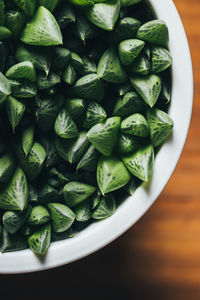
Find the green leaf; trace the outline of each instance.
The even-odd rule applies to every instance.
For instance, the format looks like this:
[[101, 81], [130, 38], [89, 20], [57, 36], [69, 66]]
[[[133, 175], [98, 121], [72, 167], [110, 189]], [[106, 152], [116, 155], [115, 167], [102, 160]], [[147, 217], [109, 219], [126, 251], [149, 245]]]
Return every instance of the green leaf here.
[[97, 3], [92, 6], [88, 6], [85, 10], [85, 13], [88, 19], [95, 25], [101, 28], [101, 29], [111, 31], [114, 27], [119, 15], [120, 9], [120, 1], [118, 0], [109, 0], [104, 3]]
[[103, 107], [99, 104], [95, 102], [90, 102], [87, 108], [86, 115], [84, 122], [84, 128], [88, 129], [99, 123], [103, 123], [107, 116], [106, 112]]
[[132, 38], [136, 35], [138, 29], [141, 25], [141, 22], [138, 20], [134, 18], [130, 17], [126, 17], [121, 19], [120, 19], [115, 29], [111, 34], [111, 40], [113, 41], [119, 42]]
[[14, 98], [15, 97], [9, 96], [6, 101], [6, 108], [8, 116], [8, 118], [13, 130], [14, 131], [17, 126], [22, 118], [24, 114], [26, 108], [24, 104]]
[[31, 47], [27, 46], [25, 47], [21, 45], [17, 49], [15, 55], [16, 60], [19, 62], [29, 61], [33, 64], [35, 68], [45, 72], [46, 75], [48, 75], [50, 68], [52, 52], [45, 47], [46, 48], [38, 47]]
[[169, 52], [169, 51], [162, 47], [154, 46], [152, 49], [152, 72], [154, 73], [158, 73], [163, 71], [169, 67], [172, 63], [172, 58], [170, 53]]
[[37, 86], [38, 90], [48, 89], [51, 88], [56, 85], [60, 83], [60, 76], [59, 76], [55, 73], [54, 72], [50, 72], [47, 77], [46, 75], [41, 73], [37, 74]]
[[129, 65], [129, 70], [131, 74], [148, 75], [152, 72], [152, 64], [148, 57], [143, 53], [142, 52], [130, 66]]
[[135, 92], [129, 92], [125, 94], [123, 98], [121, 97], [118, 99], [114, 107], [113, 114], [113, 115], [118, 116], [125, 117], [129, 116], [129, 115], [137, 112], [141, 112], [145, 110], [147, 106], [146, 104], [140, 96]]
[[137, 38], [146, 41], [150, 43], [159, 45], [164, 46], [166, 46], [168, 42], [169, 38], [168, 29], [164, 21], [156, 19], [148, 22], [142, 25], [139, 29], [137, 33]]
[[121, 5], [122, 7], [126, 7], [134, 5], [142, 1], [143, 0], [119, 0], [121, 1]]
[[120, 127], [121, 132], [130, 134], [136, 136], [143, 137], [147, 137], [149, 134], [149, 127], [147, 122], [145, 118], [142, 114], [137, 113], [132, 115], [131, 115], [125, 119], [121, 122], [121, 129]]
[[33, 252], [39, 255], [44, 255], [47, 251], [50, 245], [51, 237], [51, 227], [48, 223], [47, 225], [44, 225], [41, 227], [36, 231], [30, 235], [28, 237], [27, 241], [30, 248]]
[[84, 16], [80, 14], [77, 19], [75, 33], [78, 38], [80, 38], [85, 44], [85, 42], [87, 39], [91, 39], [96, 37], [100, 34], [99, 33], [98, 29], [87, 20]]
[[36, 187], [29, 184], [28, 187], [28, 198], [29, 202], [37, 203], [38, 201], [38, 192]]
[[12, 93], [12, 94], [14, 97], [23, 98], [32, 98], [37, 95], [37, 89], [35, 83], [31, 82], [28, 80], [11, 80], [10, 78], [9, 82], [11, 87]]
[[51, 203], [47, 204], [48, 209], [49, 209], [52, 222], [52, 228], [54, 232], [63, 232], [70, 228], [73, 223], [75, 219], [75, 215], [73, 211], [68, 207], [65, 205], [58, 203]]
[[2, 41], [12, 36], [12, 32], [6, 27], [4, 26], [0, 26], [0, 41]]
[[75, 82], [76, 78], [76, 73], [72, 65], [70, 63], [63, 73], [62, 78], [65, 83], [69, 85], [71, 85]]
[[138, 93], [143, 99], [150, 107], [153, 107], [155, 104], [156, 103], [161, 91], [162, 82], [161, 81], [161, 77], [157, 75], [151, 74], [153, 75], [141, 76], [135, 76], [130, 78], [131, 83]]
[[145, 43], [143, 41], [136, 39], [128, 39], [130, 40], [125, 40], [120, 43], [119, 46], [119, 56], [121, 61], [123, 65], [127, 66], [131, 64], [137, 57], [144, 47]]
[[8, 233], [13, 234], [15, 234], [21, 227], [27, 218], [30, 212], [30, 207], [27, 208], [27, 209], [22, 212], [11, 211], [7, 211], [4, 213], [2, 218], [3, 224]]
[[61, 196], [59, 191], [53, 187], [48, 184], [43, 184], [40, 189], [39, 192], [38, 196], [39, 198], [39, 202], [42, 203], [46, 203], [56, 201], [60, 201]]
[[31, 149], [33, 144], [34, 134], [34, 127], [35, 126], [31, 125], [30, 126], [24, 129], [22, 133], [22, 145], [25, 155], [28, 155]]
[[26, 22], [27, 17], [26, 16], [23, 12], [16, 10], [10, 10], [6, 12], [5, 17], [5, 24], [8, 29], [12, 32], [13, 36], [15, 36], [19, 35], [24, 26]]
[[55, 55], [52, 62], [51, 67], [52, 69], [56, 71], [64, 69], [68, 64], [70, 60], [71, 56], [71, 52], [68, 49], [60, 47], [56, 47], [55, 51]]
[[114, 156], [106, 157], [102, 156], [99, 161], [98, 163], [97, 170], [97, 179], [98, 185], [100, 190], [103, 195], [108, 193], [119, 189], [124, 186], [130, 181], [131, 177], [130, 173], [128, 171], [121, 160]]
[[47, 168], [54, 165], [59, 163], [60, 162], [60, 158], [56, 150], [55, 144], [53, 139], [54, 138], [50, 137], [41, 136], [40, 141], [40, 142], [44, 148], [46, 152], [46, 156], [45, 163]]
[[31, 211], [27, 220], [27, 223], [30, 225], [42, 225], [48, 223], [50, 219], [50, 216], [48, 211], [44, 206], [38, 205], [39, 206], [34, 206]]
[[81, 169], [84, 170], [92, 172], [95, 172], [96, 170], [98, 159], [98, 154], [94, 146], [92, 144], [83, 156], [79, 162], [77, 166], [77, 170]]
[[11, 89], [10, 84], [7, 78], [0, 72], [0, 104], [4, 102], [8, 95], [9, 96], [11, 93]]
[[118, 56], [117, 53], [114, 48], [109, 48], [109, 49], [105, 51], [105, 52], [101, 58], [98, 65], [97, 72], [98, 76], [106, 81], [113, 83], [121, 83], [125, 82], [128, 78], [126, 73], [122, 66]]
[[14, 171], [14, 168], [15, 164], [13, 155], [10, 153], [5, 153], [4, 155], [0, 157], [0, 183], [5, 183], [9, 182], [10, 178], [11, 178]]
[[94, 0], [69, 0], [71, 3], [79, 6], [84, 6], [93, 5], [94, 4]]
[[96, 210], [93, 212], [92, 217], [94, 219], [98, 220], [102, 220], [107, 218], [113, 215], [116, 209], [116, 203], [115, 198], [111, 195], [107, 196], [103, 196]]
[[61, 0], [37, 0], [37, 2], [38, 6], [42, 6], [46, 8], [50, 11], [52, 12], [56, 8], [60, 1]]
[[54, 98], [48, 97], [42, 98], [42, 100], [38, 102], [38, 107], [35, 112], [36, 119], [37, 125], [38, 123], [39, 128], [46, 132], [50, 130], [54, 123], [57, 115], [63, 103], [63, 97], [59, 95], [58, 95]]
[[138, 188], [141, 183], [141, 180], [137, 179], [139, 178], [133, 177], [131, 181], [129, 182], [127, 186], [126, 185], [124, 189], [128, 194], [128, 195], [132, 196], [135, 192], [137, 188]]
[[91, 208], [91, 204], [90, 202], [92, 201], [87, 201], [87, 200], [83, 202], [76, 206], [74, 210], [76, 218], [76, 221], [80, 222], [84, 222], [88, 221], [91, 217], [92, 213]]
[[20, 9], [21, 9], [29, 16], [33, 16], [35, 9], [36, 5], [36, 1], [34, 0], [13, 0], [17, 5]]
[[74, 138], [78, 136], [78, 131], [77, 127], [75, 123], [70, 116], [66, 109], [62, 109], [58, 115], [56, 120], [55, 123], [55, 131], [56, 133], [59, 137], [69, 139]]
[[56, 11], [56, 18], [59, 25], [61, 29], [63, 29], [70, 25], [70, 24], [75, 23], [76, 19], [75, 13], [73, 7], [67, 2], [63, 2], [61, 6], [60, 5]]
[[74, 163], [78, 162], [81, 158], [86, 152], [89, 146], [89, 140], [88, 140], [86, 132], [81, 132], [78, 137], [75, 141], [70, 141], [70, 143], [68, 147], [67, 147], [65, 151], [66, 151], [66, 155], [67, 161], [71, 162], [69, 163]]
[[39, 143], [35, 142], [32, 147], [28, 155], [26, 156], [23, 149], [21, 145], [17, 145], [17, 155], [21, 166], [29, 179], [29, 180], [33, 180], [38, 176], [42, 169], [44, 165], [44, 163], [46, 156], [46, 152], [45, 150]]
[[70, 95], [78, 97], [85, 99], [91, 100], [100, 101], [103, 99], [104, 95], [104, 87], [102, 82], [99, 77], [95, 74], [89, 74], [85, 76], [76, 81], [75, 85], [69, 90]]
[[11, 252], [22, 250], [27, 248], [27, 244], [25, 240], [21, 235], [17, 234], [9, 234], [5, 228], [3, 228], [2, 233], [2, 235], [0, 245], [0, 250], [2, 253]]
[[26, 79], [30, 80], [34, 82], [36, 79], [36, 73], [33, 64], [29, 61], [26, 61], [16, 64], [8, 69], [6, 73], [6, 77], [12, 79]]
[[69, 99], [65, 102], [65, 106], [68, 112], [73, 120], [79, 119], [83, 114], [85, 110], [86, 105], [84, 100], [83, 99], [75, 98], [71, 98], [73, 99]]
[[37, 10], [32, 20], [28, 23], [27, 24], [23, 32], [22, 31], [21, 40], [25, 43], [30, 45], [43, 46], [51, 46], [58, 45], [63, 43], [62, 36], [59, 26], [54, 17], [50, 12], [50, 11], [45, 8], [41, 6], [37, 9]]
[[84, 75], [92, 74], [97, 72], [97, 67], [95, 62], [94, 61], [94, 60], [87, 58], [89, 57], [84, 56], [83, 58], [82, 56], [83, 67], [81, 71], [81, 74]]
[[89, 140], [97, 150], [106, 156], [110, 156], [117, 142], [118, 131], [120, 127], [120, 123], [121, 119], [120, 117], [112, 117], [107, 119], [104, 123], [100, 123], [92, 127], [87, 134]]
[[122, 133], [119, 135], [117, 147], [119, 153], [122, 154], [127, 154], [132, 153], [136, 151], [142, 146], [142, 142], [140, 138], [138, 137], [127, 134]]
[[135, 176], [140, 179], [146, 182], [150, 179], [151, 176], [153, 171], [154, 159], [154, 150], [152, 145], [148, 145], [140, 149], [136, 152], [130, 155], [129, 155], [123, 157], [123, 161], [128, 170]]
[[166, 113], [165, 112], [158, 109], [149, 109], [147, 112], [147, 120], [149, 125], [151, 141], [154, 147], [156, 147], [160, 145], [168, 138], [172, 131], [174, 123], [170, 116]]
[[64, 186], [63, 193], [65, 201], [65, 202], [68, 206], [73, 207], [82, 202], [92, 195], [96, 190], [96, 188], [92, 186], [88, 185], [84, 183], [78, 182], [72, 182], [68, 183]]
[[83, 67], [83, 62], [80, 56], [74, 52], [71, 52], [71, 63], [75, 70], [75, 71], [79, 73]]
[[25, 209], [27, 205], [28, 199], [28, 187], [26, 177], [22, 169], [18, 168], [17, 168], [10, 182], [0, 194], [0, 208], [8, 210], [19, 210], [21, 211]]

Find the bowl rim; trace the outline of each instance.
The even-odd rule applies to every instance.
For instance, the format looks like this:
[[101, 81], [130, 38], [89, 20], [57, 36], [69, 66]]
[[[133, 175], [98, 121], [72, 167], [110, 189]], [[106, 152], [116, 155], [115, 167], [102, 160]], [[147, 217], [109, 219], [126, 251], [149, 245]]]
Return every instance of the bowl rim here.
[[[172, 103], [169, 110], [169, 114], [174, 119], [175, 123], [173, 136], [165, 144], [157, 155], [155, 161], [154, 172], [150, 184], [144, 184], [136, 190], [135, 194], [129, 197], [122, 203], [113, 216], [103, 221], [91, 224], [91, 225], [71, 239], [56, 242], [51, 244], [47, 254], [44, 258], [40, 258], [32, 253], [30, 249], [8, 253], [0, 254], [0, 274], [4, 274], [25, 273], [44, 270], [64, 265], [80, 259], [102, 248], [120, 236], [139, 220], [155, 201], [169, 180], [179, 160], [186, 140], [191, 118], [193, 99], [193, 75], [191, 57], [188, 43], [184, 28], [177, 10], [172, 0], [151, 0], [149, 1], [155, 12], [157, 17], [165, 21], [169, 29], [170, 38], [169, 47], [173, 58], [172, 75], [173, 73], [172, 84]], [[173, 35], [174, 29], [176, 27], [176, 35]]]

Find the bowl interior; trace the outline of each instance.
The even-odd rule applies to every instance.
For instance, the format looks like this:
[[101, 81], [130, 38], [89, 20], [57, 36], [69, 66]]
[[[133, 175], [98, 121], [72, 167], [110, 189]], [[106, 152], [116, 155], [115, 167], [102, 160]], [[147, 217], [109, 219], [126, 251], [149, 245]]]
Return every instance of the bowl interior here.
[[71, 262], [81, 258], [99, 249], [115, 239], [133, 225], [148, 209], [152, 205], [167, 183], [180, 157], [186, 138], [190, 122], [192, 108], [193, 94], [193, 81], [191, 59], [188, 45], [183, 26], [175, 6], [171, 0], [151, 0], [150, 2], [153, 7], [158, 18], [163, 20], [168, 24], [170, 39], [169, 48], [173, 58], [172, 73], [172, 101], [170, 106], [169, 113], [174, 121], [174, 129], [172, 137], [165, 144], [156, 156], [153, 176], [151, 182], [138, 188], [134, 195], [126, 199], [118, 208], [116, 212], [112, 217], [100, 222], [94, 223], [78, 234], [74, 238], [52, 243], [45, 258], [41, 260], [28, 249], [23, 251], [0, 254], [0, 273], [12, 273], [29, 272], [47, 269]]

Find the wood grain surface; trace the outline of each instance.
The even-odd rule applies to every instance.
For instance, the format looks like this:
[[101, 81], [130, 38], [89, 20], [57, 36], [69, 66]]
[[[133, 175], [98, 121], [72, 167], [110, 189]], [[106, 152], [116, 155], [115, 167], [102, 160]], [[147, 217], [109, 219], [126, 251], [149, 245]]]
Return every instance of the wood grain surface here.
[[90, 256], [72, 264], [52, 270], [33, 274], [6, 276], [0, 276], [0, 300], [5, 295], [9, 300], [13, 291], [19, 298], [36, 299], [80, 299], [144, 299], [184, 299], [192, 300], [200, 299], [200, 100], [200, 0], [173, 0], [180, 14], [187, 33], [191, 50], [194, 70], [195, 93], [194, 98], [194, 105], [191, 125], [187, 141], [182, 156], [174, 173], [167, 186], [156, 202], [141, 220], [122, 236], [110, 245]]

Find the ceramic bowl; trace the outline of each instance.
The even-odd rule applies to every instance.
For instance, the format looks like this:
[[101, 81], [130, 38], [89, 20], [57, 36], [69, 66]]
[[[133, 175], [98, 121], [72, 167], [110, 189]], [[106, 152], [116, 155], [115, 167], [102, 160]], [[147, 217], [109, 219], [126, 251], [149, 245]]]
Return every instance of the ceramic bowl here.
[[0, 273], [18, 273], [38, 271], [63, 265], [75, 261], [88, 255], [107, 245], [122, 234], [134, 224], [151, 206], [164, 188], [172, 174], [181, 154], [186, 138], [190, 122], [193, 98], [193, 79], [191, 59], [187, 40], [181, 20], [172, 0], [151, 0], [150, 2], [153, 7], [158, 18], [164, 20], [168, 26], [170, 39], [169, 46], [173, 58], [172, 75], [172, 99], [169, 113], [175, 124], [172, 137], [165, 144], [156, 156], [153, 176], [149, 185], [139, 187], [133, 196], [126, 199], [118, 208], [115, 214], [111, 217], [105, 220], [91, 225], [71, 239], [56, 242], [52, 243], [45, 258], [41, 260], [28, 249], [23, 251], [0, 254]]

